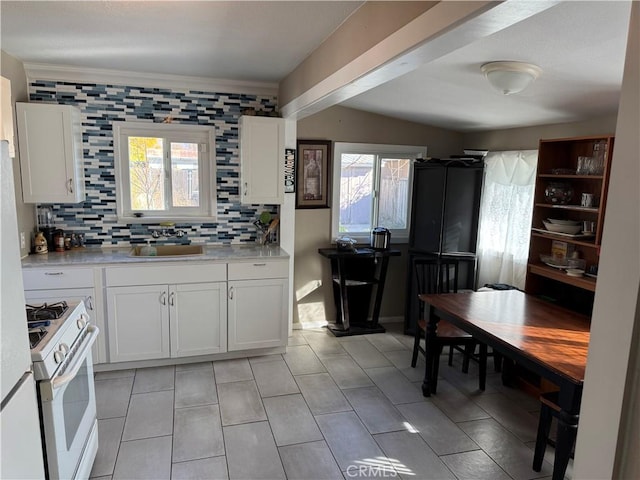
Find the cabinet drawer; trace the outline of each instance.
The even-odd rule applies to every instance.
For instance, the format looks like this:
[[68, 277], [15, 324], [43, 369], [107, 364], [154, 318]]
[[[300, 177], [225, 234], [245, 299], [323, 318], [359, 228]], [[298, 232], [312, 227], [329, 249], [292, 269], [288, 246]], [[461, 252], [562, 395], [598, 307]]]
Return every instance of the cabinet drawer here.
[[106, 268], [105, 274], [106, 286], [125, 286], [171, 284], [182, 283], [194, 283], [226, 281], [226, 264], [209, 264], [201, 265], [178, 266], [174, 265], [153, 266], [117, 267]]
[[48, 269], [22, 269], [24, 290], [38, 290], [68, 288], [81, 288], [94, 286], [94, 273], [92, 268], [52, 268]]
[[288, 278], [288, 263], [285, 259], [284, 261], [257, 261], [250, 263], [230, 263], [228, 266], [228, 279], [232, 280], [276, 278]]

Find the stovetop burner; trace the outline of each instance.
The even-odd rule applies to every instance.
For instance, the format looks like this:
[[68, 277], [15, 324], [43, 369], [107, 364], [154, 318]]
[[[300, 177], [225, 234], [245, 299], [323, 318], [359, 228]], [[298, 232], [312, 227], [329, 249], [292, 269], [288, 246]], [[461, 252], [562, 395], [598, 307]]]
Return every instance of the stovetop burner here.
[[30, 348], [32, 349], [36, 347], [40, 342], [47, 334], [47, 331], [43, 328], [37, 328], [39, 329], [34, 329], [29, 331], [29, 338]]
[[62, 301], [51, 304], [45, 303], [39, 306], [26, 305], [27, 322], [30, 322], [47, 320], [58, 319], [67, 311], [68, 307], [66, 301]]

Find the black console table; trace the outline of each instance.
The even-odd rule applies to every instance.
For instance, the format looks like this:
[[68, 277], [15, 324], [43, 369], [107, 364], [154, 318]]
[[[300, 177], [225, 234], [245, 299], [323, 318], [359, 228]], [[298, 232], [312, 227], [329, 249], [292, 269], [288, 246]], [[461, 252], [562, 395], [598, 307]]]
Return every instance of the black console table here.
[[[369, 248], [360, 248], [344, 251], [333, 248], [320, 248], [319, 254], [330, 260], [332, 277], [334, 302], [336, 307], [336, 322], [326, 326], [336, 337], [374, 333], [384, 333], [385, 329], [378, 322], [389, 258], [393, 256], [400, 256], [400, 250], [376, 250]], [[370, 321], [368, 317], [372, 297], [375, 289], [374, 306]]]

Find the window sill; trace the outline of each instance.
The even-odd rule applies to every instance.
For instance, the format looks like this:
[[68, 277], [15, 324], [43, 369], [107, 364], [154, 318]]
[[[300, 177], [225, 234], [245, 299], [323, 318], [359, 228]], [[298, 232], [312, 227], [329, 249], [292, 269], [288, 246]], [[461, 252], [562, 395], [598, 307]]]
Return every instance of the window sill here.
[[187, 216], [175, 217], [171, 216], [155, 217], [144, 217], [122, 216], [118, 216], [117, 219], [119, 223], [134, 224], [158, 224], [162, 222], [171, 222], [183, 224], [186, 223], [213, 223], [217, 221], [217, 217], [213, 216], [203, 216], [193, 217]]

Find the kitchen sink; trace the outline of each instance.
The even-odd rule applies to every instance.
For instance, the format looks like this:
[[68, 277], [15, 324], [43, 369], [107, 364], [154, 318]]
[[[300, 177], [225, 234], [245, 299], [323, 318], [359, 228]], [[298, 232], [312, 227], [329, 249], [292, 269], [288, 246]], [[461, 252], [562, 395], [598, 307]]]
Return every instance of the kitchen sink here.
[[191, 256], [204, 255], [206, 249], [201, 245], [159, 245], [153, 246], [156, 251], [156, 255], [146, 255], [146, 245], [141, 246], [137, 246], [132, 249], [130, 256], [141, 257], [166, 257]]

